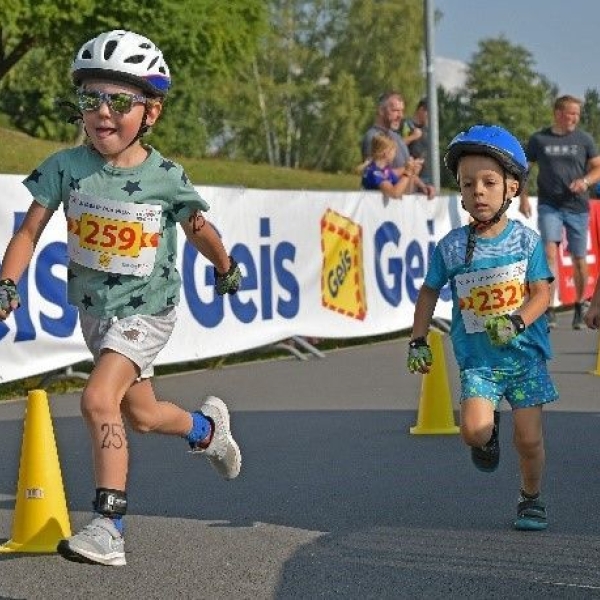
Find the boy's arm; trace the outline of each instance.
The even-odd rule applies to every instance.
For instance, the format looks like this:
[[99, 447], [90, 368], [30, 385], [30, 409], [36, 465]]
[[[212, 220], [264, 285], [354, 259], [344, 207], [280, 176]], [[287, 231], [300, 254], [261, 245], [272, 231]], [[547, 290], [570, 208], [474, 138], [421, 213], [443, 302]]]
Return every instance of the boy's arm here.
[[55, 211], [45, 208], [34, 200], [30, 206], [22, 223], [11, 239], [5, 252], [0, 273], [0, 279], [9, 279], [18, 282], [27, 267], [31, 261], [37, 243], [47, 224]]
[[529, 299], [515, 313], [498, 317], [490, 317], [485, 323], [485, 327], [488, 334], [493, 345], [501, 346], [509, 343], [544, 313], [548, 307], [551, 300], [550, 283], [547, 279], [545, 279], [529, 282]]
[[20, 299], [15, 287], [32, 259], [35, 248], [43, 231], [53, 214], [52, 210], [46, 208], [35, 201], [32, 202], [22, 223], [9, 242], [3, 258], [0, 273], [0, 320], [4, 320], [20, 305]]
[[230, 266], [230, 258], [218, 234], [210, 222], [206, 220], [200, 210], [193, 212], [188, 221], [182, 221], [181, 224], [187, 238], [192, 245], [204, 256], [212, 263], [219, 273], [226, 273]]
[[212, 263], [215, 269], [215, 285], [219, 294], [230, 293], [236, 293], [239, 287], [241, 279], [241, 273], [237, 264], [233, 258], [229, 256], [218, 234], [210, 222], [205, 219], [201, 211], [197, 210], [192, 214], [188, 220], [181, 222], [182, 227], [189, 242], [206, 258]]
[[517, 312], [523, 320], [526, 326], [528, 326], [544, 314], [550, 304], [551, 294], [550, 282], [544, 278], [540, 280], [534, 281], [528, 283], [529, 295], [527, 302], [523, 304]]
[[413, 329], [408, 351], [407, 366], [409, 372], [425, 374], [429, 372], [433, 362], [433, 358], [430, 347], [427, 342], [427, 336], [430, 324], [439, 295], [439, 290], [423, 285], [420, 290], [415, 309]]
[[413, 329], [411, 339], [426, 338], [428, 334], [431, 321], [439, 296], [439, 290], [423, 285], [420, 290], [415, 307]]

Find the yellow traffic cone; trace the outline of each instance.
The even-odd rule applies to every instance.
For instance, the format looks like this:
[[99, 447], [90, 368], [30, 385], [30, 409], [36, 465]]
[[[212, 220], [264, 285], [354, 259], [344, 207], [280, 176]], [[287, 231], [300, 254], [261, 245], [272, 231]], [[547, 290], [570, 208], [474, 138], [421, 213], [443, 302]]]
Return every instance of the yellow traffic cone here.
[[596, 364], [596, 368], [595, 370], [590, 372], [592, 374], [596, 375], [600, 375], [600, 336], [599, 339], [597, 355]]
[[42, 389], [29, 392], [24, 422], [24, 433], [22, 443], [17, 492], [11, 539], [0, 547], [0, 552], [53, 553], [61, 539], [71, 536], [71, 531], [60, 467], [47, 395]]
[[459, 433], [459, 428], [455, 424], [449, 385], [448, 381], [444, 351], [441, 333], [432, 329], [428, 336], [428, 342], [432, 350], [433, 362], [430, 373], [423, 375], [417, 422], [416, 426], [410, 428], [410, 434], [454, 434]]

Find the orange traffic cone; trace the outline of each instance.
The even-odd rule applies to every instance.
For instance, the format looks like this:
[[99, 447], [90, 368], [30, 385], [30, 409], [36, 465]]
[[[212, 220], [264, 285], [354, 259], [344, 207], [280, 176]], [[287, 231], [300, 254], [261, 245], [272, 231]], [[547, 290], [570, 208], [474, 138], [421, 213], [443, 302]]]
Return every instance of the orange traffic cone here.
[[11, 539], [0, 547], [1, 552], [53, 553], [61, 539], [71, 536], [71, 531], [60, 467], [47, 395], [43, 390], [34, 390], [29, 393], [25, 416], [16, 500]]
[[433, 362], [430, 372], [423, 376], [421, 394], [418, 413], [417, 425], [410, 428], [410, 434], [454, 434], [459, 433], [459, 428], [455, 424], [449, 385], [448, 381], [444, 351], [441, 333], [435, 330], [430, 330], [428, 337], [428, 342], [432, 350]]

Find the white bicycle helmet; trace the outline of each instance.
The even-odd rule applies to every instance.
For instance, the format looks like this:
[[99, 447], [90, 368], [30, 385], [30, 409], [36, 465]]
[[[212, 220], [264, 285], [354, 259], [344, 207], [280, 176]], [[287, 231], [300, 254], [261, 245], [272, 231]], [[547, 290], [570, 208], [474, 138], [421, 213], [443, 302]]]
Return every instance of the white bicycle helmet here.
[[92, 79], [108, 79], [122, 81], [139, 87], [147, 93], [162, 97], [166, 96], [171, 84], [169, 69], [163, 57], [162, 53], [152, 41], [145, 37], [130, 31], [120, 30], [114, 30], [101, 34], [85, 43], [78, 52], [72, 64], [71, 72], [74, 83], [78, 86], [85, 80]]

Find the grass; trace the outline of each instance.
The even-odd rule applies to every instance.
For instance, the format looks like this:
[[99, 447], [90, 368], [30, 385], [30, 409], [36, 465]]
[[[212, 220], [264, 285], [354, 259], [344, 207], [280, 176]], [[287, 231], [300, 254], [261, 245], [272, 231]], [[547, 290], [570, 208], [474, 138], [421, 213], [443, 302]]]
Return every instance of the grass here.
[[[168, 156], [183, 165], [189, 178], [195, 185], [222, 186], [231, 186], [264, 189], [325, 190], [336, 190], [357, 191], [361, 185], [357, 174], [343, 173], [336, 174], [256, 164], [220, 159], [193, 159], [175, 156]], [[43, 160], [51, 154], [69, 145], [37, 139], [7, 128], [0, 127], [0, 172], [4, 174], [18, 174], [27, 175]]]
[[[232, 186], [263, 189], [330, 190], [355, 191], [359, 189], [359, 177], [355, 174], [336, 174], [276, 167], [219, 159], [194, 159], [172, 156], [182, 164], [191, 180], [197, 185]], [[5, 122], [0, 114], [0, 173], [26, 175], [51, 154], [68, 146], [64, 144], [36, 139], [1, 125]], [[290, 356], [286, 351], [267, 348], [197, 362], [157, 367], [156, 374], [161, 375], [192, 370], [218, 368], [227, 365], [258, 360]], [[0, 385], [0, 401], [13, 398], [27, 396], [28, 391], [39, 388], [48, 374], [44, 374]], [[334, 340], [323, 340], [318, 346], [320, 350], [328, 350], [396, 338], [398, 333], [374, 338]], [[83, 387], [83, 380], [79, 378], [57, 379], [51, 379], [45, 388], [49, 393], [59, 394], [77, 391]], [[73, 371], [90, 372], [90, 363], [81, 363], [73, 366]]]

